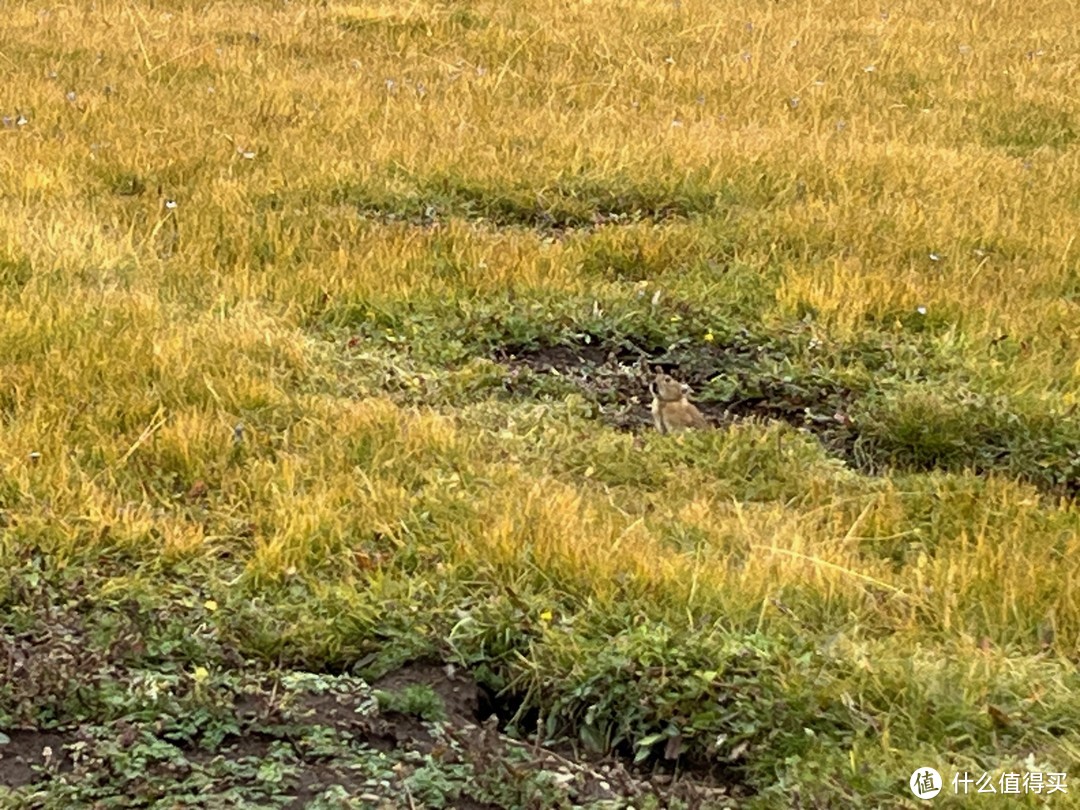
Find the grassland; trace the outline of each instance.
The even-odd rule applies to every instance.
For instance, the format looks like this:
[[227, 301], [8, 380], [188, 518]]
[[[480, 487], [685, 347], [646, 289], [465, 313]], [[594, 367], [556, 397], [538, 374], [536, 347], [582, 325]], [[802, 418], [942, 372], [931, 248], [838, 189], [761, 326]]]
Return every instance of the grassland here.
[[[906, 781], [916, 766], [988, 774], [1080, 771], [1080, 421], [1076, 414], [1080, 364], [1080, 32], [1070, 0], [858, 3], [562, 2], [54, 2], [10, 0], [0, 21], [0, 730], [0, 804], [6, 807], [341, 806], [577, 806], [892, 807], [914, 802]], [[674, 438], [651, 433], [642, 364], [662, 364], [690, 383], [716, 430]], [[583, 762], [606, 753], [677, 778], [641, 790], [558, 779], [545, 756]], [[429, 743], [440, 719], [476, 720], [493, 710], [505, 735], [492, 744]], [[437, 664], [480, 686], [474, 713], [445, 705], [443, 686], [401, 676]], [[1080, 783], [1067, 794], [1018, 796], [1015, 804], [1079, 807]], [[1004, 806], [1004, 796], [942, 797], [939, 806]], [[347, 722], [318, 701], [329, 694], [350, 712]]]

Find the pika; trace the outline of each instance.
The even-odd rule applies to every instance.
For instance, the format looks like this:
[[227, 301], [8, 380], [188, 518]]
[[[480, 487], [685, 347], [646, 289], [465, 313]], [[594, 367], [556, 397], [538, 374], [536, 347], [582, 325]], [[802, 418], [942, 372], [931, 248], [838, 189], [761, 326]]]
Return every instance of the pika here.
[[657, 369], [655, 379], [649, 386], [653, 397], [651, 410], [655, 427], [662, 434], [673, 433], [688, 429], [708, 428], [708, 423], [697, 407], [688, 401], [689, 386], [679, 382], [669, 375]]

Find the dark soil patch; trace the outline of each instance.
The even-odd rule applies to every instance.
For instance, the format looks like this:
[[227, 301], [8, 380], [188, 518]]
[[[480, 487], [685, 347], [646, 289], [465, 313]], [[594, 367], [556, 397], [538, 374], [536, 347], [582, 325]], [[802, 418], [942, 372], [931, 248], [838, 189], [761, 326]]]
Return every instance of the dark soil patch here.
[[481, 690], [471, 676], [449, 665], [443, 666], [428, 662], [413, 662], [371, 683], [372, 688], [393, 692], [402, 690], [409, 686], [416, 685], [429, 686], [439, 697], [450, 723], [475, 722], [485, 718], [479, 717], [481, 701]]
[[[181, 746], [181, 758], [155, 749], [152, 717], [143, 722], [84, 726], [68, 731], [11, 730], [0, 750], [0, 786], [43, 790], [52, 780], [83, 787], [96, 796], [107, 796], [112, 783], [118, 795], [137, 795], [146, 801], [194, 789], [207, 796], [244, 796], [263, 803], [273, 796], [290, 808], [304, 808], [333, 786], [380, 807], [409, 796], [410, 778], [424, 768], [426, 775], [414, 785], [425, 790], [432, 773], [444, 772], [447, 807], [490, 810], [503, 806], [537, 806], [537, 790], [544, 792], [542, 801], [580, 803], [654, 796], [662, 807], [676, 797], [695, 807], [708, 800], [741, 795], [741, 789], [701, 772], [645, 774], [630, 767], [625, 759], [580, 756], [568, 745], [550, 745], [541, 740], [523, 741], [507, 736], [499, 726], [521, 706], [519, 699], [491, 699], [466, 671], [432, 662], [414, 662], [388, 674], [369, 686], [361, 681], [322, 680], [328, 690], [276, 689], [269, 678], [253, 690], [236, 694], [232, 709], [241, 729], [210, 750], [195, 746]], [[384, 712], [372, 706], [373, 691], [401, 692], [415, 686], [429, 687], [442, 701], [446, 720], [433, 724], [401, 711]], [[108, 772], [113, 756], [124, 756], [137, 745], [147, 758], [135, 771]], [[83, 742], [81, 759], [74, 763], [65, 747]]]
[[72, 764], [63, 747], [70, 740], [62, 733], [34, 730], [10, 730], [3, 733], [10, 741], [0, 746], [0, 785], [13, 788], [30, 784], [47, 779], [50, 772], [66, 772], [71, 770]]
[[[919, 472], [969, 470], [980, 475], [1000, 473], [1026, 481], [1052, 497], [1080, 497], [1080, 432], [1072, 422], [1047, 414], [1015, 413], [1007, 399], [993, 400], [955, 390], [941, 398], [941, 403], [913, 413], [869, 390], [856, 390], [839, 382], [833, 368], [797, 366], [787, 361], [783, 345], [742, 331], [711, 344], [677, 345], [670, 349], [633, 336], [583, 334], [556, 342], [510, 343], [495, 347], [490, 356], [510, 369], [505, 386], [511, 394], [524, 396], [551, 393], [553, 377], [574, 386], [595, 405], [599, 418], [620, 429], [638, 432], [652, 429], [649, 384], [657, 367], [692, 387], [691, 399], [714, 426], [748, 418], [782, 421], [815, 435], [827, 452], [865, 475], [877, 475], [891, 469]], [[881, 357], [867, 357], [878, 364]]]
[[555, 374], [573, 383], [598, 404], [603, 418], [619, 429], [639, 431], [652, 428], [649, 385], [656, 368], [664, 369], [699, 393], [719, 376], [730, 382], [733, 395], [726, 398], [690, 395], [694, 402], [712, 423], [719, 425], [737, 418], [777, 419], [814, 432], [830, 452], [865, 470], [871, 464], [856, 455], [858, 432], [847, 416], [859, 393], [836, 383], [823, 374], [785, 375], [770, 374], [759, 370], [764, 361], [773, 360], [780, 355], [776, 348], [746, 336], [736, 336], [732, 340], [690, 350], [677, 349], [673, 351], [628, 339], [614, 340], [600, 336], [586, 336], [580, 343], [532, 346], [509, 345], [496, 348], [492, 358], [510, 367], [512, 393], [521, 369], [543, 374]]
[[276, 737], [267, 733], [251, 732], [225, 740], [220, 748], [220, 753], [224, 754], [232, 760], [245, 759], [259, 760], [267, 756]]
[[711, 764], [688, 770], [686, 762], [678, 779], [670, 769], [658, 768], [651, 774], [629, 766], [631, 751], [600, 757], [583, 755], [567, 742], [551, 744], [546, 741], [520, 741], [502, 733], [508, 722], [515, 717], [520, 728], [536, 726], [537, 710], [525, 711], [522, 696], [511, 694], [491, 695], [467, 673], [451, 666], [424, 662], [409, 664], [375, 682], [373, 688], [400, 690], [415, 684], [429, 686], [441, 697], [446, 709], [448, 734], [472, 755], [474, 763], [489, 769], [504, 767], [506, 762], [519, 758], [525, 768], [541, 769], [556, 773], [571, 786], [571, 797], [575, 803], [641, 796], [648, 794], [681, 799], [697, 807], [705, 796], [716, 798], [737, 793], [742, 789], [718, 779]]
[[[326, 789], [335, 785], [342, 786], [352, 797], [364, 793], [363, 780], [347, 768], [321, 762], [309, 764], [296, 775], [292, 801], [284, 807], [299, 810], [306, 807]], [[372, 796], [376, 800], [380, 797]]]

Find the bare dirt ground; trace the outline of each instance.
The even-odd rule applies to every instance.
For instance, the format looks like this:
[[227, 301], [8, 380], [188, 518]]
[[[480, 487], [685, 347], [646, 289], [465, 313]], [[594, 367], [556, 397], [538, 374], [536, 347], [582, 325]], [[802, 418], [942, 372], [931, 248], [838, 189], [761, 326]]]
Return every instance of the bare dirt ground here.
[[[47, 807], [49, 799], [86, 802], [86, 806], [271, 806], [297, 808], [332, 806], [448, 807], [472, 810], [507, 807], [634, 806], [723, 807], [739, 795], [705, 774], [683, 774], [673, 771], [638, 772], [621, 760], [592, 758], [577, 753], [568, 745], [547, 745], [515, 739], [504, 733], [490, 697], [466, 671], [431, 662], [414, 662], [369, 684], [353, 678], [304, 674], [300, 683], [274, 679], [246, 685], [233, 696], [227, 716], [218, 716], [217, 723], [230, 728], [213, 751], [198, 739], [178, 739], [167, 731], [170, 720], [127, 717], [108, 726], [90, 724], [56, 730], [14, 729], [5, 732], [6, 742], [0, 746], [0, 782], [15, 807]], [[379, 704], [399, 694], [432, 695], [441, 719], [436, 721]], [[162, 804], [173, 795], [180, 804]]]

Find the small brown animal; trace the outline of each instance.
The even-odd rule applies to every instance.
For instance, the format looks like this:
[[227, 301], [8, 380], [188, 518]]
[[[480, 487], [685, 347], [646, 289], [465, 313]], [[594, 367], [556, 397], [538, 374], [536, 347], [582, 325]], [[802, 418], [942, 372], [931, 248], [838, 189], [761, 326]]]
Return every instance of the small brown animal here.
[[654, 396], [651, 409], [655, 427], [661, 434], [674, 433], [689, 429], [708, 428], [708, 423], [697, 407], [688, 401], [687, 396], [690, 387], [685, 384], [678, 382], [674, 378], [658, 369], [654, 380], [649, 388]]

